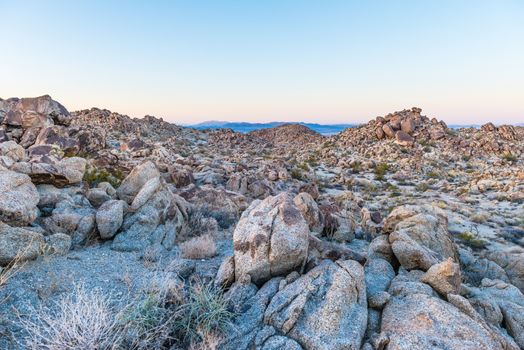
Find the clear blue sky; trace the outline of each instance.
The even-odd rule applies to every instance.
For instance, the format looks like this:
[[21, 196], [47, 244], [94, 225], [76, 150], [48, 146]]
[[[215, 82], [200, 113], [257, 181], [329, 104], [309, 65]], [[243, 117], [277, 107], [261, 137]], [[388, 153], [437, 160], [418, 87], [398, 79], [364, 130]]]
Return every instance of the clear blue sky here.
[[186, 123], [211, 120], [351, 122], [361, 121], [396, 110], [419, 105], [426, 114], [454, 123], [507, 122], [524, 121], [524, 1], [438, 0], [329, 1], [287, 0], [140, 1], [78, 0], [48, 1], [0, 0], [0, 97], [50, 95], [72, 110], [98, 106], [134, 116], [150, 114], [175, 122]]

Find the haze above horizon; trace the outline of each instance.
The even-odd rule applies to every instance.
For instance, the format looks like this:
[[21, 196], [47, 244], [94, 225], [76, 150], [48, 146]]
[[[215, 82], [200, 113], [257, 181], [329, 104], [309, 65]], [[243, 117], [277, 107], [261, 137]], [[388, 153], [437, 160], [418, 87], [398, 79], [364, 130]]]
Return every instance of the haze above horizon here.
[[24, 0], [13, 2], [0, 0], [1, 21], [0, 98], [27, 97], [48, 94], [71, 110], [99, 107], [136, 117], [150, 114], [175, 123], [193, 124], [209, 120], [264, 122], [278, 120], [327, 124], [362, 122], [379, 115], [415, 106], [421, 107], [425, 115], [442, 119], [451, 124], [515, 123], [524, 121], [524, 44], [524, 2], [516, 0], [490, 1], [444, 1], [424, 2], [414, 0], [357, 2], [353, 1], [272, 0], [262, 1], [162, 1], [150, 2], [128, 1], [48, 1]]

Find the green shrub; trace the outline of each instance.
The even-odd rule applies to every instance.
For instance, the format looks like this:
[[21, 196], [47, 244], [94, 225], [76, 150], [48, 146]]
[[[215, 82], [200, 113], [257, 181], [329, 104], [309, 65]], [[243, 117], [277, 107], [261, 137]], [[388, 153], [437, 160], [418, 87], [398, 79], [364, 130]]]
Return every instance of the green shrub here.
[[416, 190], [419, 192], [424, 192], [428, 190], [429, 189], [429, 185], [427, 183], [423, 182], [421, 183], [420, 183], [416, 186]]
[[502, 159], [508, 162], [513, 163], [517, 161], [517, 156], [509, 152], [507, 152], [502, 155]]
[[295, 167], [290, 172], [291, 177], [298, 180], [302, 180], [303, 179], [303, 175], [301, 170], [299, 168]]
[[84, 174], [83, 180], [88, 183], [91, 188], [102, 182], [109, 182], [115, 189], [119, 186], [125, 177], [125, 176], [121, 170], [117, 169], [111, 172], [104, 168], [89, 167]]
[[352, 173], [354, 173], [355, 174], [360, 172], [361, 170], [361, 162], [357, 161], [355, 161], [350, 165]]
[[483, 240], [476, 237], [472, 232], [468, 231], [465, 231], [461, 233], [456, 236], [465, 244], [469, 246], [474, 249], [483, 249], [487, 246], [487, 242]]
[[216, 332], [225, 333], [230, 327], [234, 314], [228, 310], [228, 304], [227, 300], [220, 291], [219, 291], [210, 284], [193, 284], [190, 289], [187, 301], [176, 310], [177, 318], [175, 316], [174, 329], [180, 340], [184, 341], [198, 339], [211, 332]]
[[389, 165], [386, 163], [380, 163], [376, 165], [374, 170], [375, 178], [376, 180], [383, 181], [386, 173], [387, 173], [389, 169]]

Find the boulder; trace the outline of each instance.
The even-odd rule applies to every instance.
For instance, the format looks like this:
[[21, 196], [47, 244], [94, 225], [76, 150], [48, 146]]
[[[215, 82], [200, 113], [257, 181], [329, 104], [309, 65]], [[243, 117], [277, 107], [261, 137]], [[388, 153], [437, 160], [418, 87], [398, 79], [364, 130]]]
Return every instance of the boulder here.
[[421, 281], [428, 284], [433, 287], [433, 289], [443, 296], [447, 296], [447, 294], [458, 294], [461, 284], [461, 276], [459, 264], [453, 262], [452, 258], [449, 258], [443, 262], [431, 266], [426, 273], [422, 276]]
[[68, 158], [65, 158], [57, 162], [50, 163], [24, 162], [20, 162], [15, 164], [12, 169], [18, 172], [28, 175], [33, 183], [38, 184], [51, 184], [57, 187], [63, 187], [69, 185], [78, 183], [82, 181], [85, 171], [87, 162], [84, 158], [76, 157], [72, 157]]
[[17, 259], [18, 262], [35, 259], [39, 255], [44, 243], [44, 238], [42, 234], [22, 227], [12, 227], [4, 223], [0, 222], [0, 266], [5, 266]]
[[300, 211], [302, 215], [307, 222], [309, 226], [310, 232], [321, 233], [324, 227], [321, 213], [317, 204], [313, 198], [308, 192], [302, 192], [295, 196], [293, 201], [296, 206]]
[[376, 309], [381, 309], [389, 299], [389, 294], [387, 291], [392, 280], [395, 276], [395, 271], [389, 262], [380, 258], [375, 258], [367, 261], [364, 268], [365, 272], [365, 277], [367, 298], [369, 306]]
[[52, 211], [50, 216], [43, 218], [41, 224], [47, 231], [53, 234], [62, 233], [71, 236], [73, 245], [76, 246], [85, 243], [88, 237], [93, 235], [96, 228], [95, 217], [96, 212], [90, 205], [86, 198], [80, 194], [76, 194], [60, 200]]
[[414, 131], [416, 126], [414, 120], [411, 118], [405, 118], [401, 123], [401, 131], [402, 131], [407, 134], [411, 135]]
[[38, 214], [37, 205], [39, 201], [39, 195], [35, 186], [31, 181], [29, 176], [8, 170], [0, 170], [0, 221], [17, 226], [22, 226], [33, 222], [36, 218]]
[[401, 130], [400, 130], [395, 133], [396, 141], [396, 143], [402, 146], [408, 147], [412, 146], [414, 142], [414, 138], [407, 133]]
[[395, 131], [391, 125], [390, 123], [387, 123], [382, 126], [382, 129], [385, 135], [389, 138], [394, 138], [395, 136]]
[[494, 251], [489, 253], [486, 257], [504, 269], [511, 283], [524, 292], [524, 252], [518, 252]]
[[522, 350], [524, 347], [524, 295], [519, 289], [512, 285], [499, 280], [483, 279], [480, 288], [468, 288], [467, 293], [469, 300], [477, 312], [489, 323], [494, 326], [503, 334], [505, 329], [513, 337]]
[[443, 261], [448, 258], [452, 258], [454, 262], [458, 262], [458, 254], [455, 246], [448, 231], [447, 217], [441, 209], [428, 205], [422, 206], [407, 206], [399, 207], [393, 210], [386, 220], [385, 227], [389, 228], [395, 223], [395, 229], [389, 236], [389, 241], [396, 257], [402, 266], [408, 270], [415, 269], [427, 270], [433, 265]]
[[235, 269], [235, 275], [237, 280], [245, 275], [250, 275], [253, 282], [259, 285], [274, 276], [284, 275], [302, 266], [307, 258], [309, 229], [307, 223], [286, 192], [276, 196], [269, 197], [262, 201], [255, 200], [243, 214], [237, 225], [233, 234]]
[[388, 350], [435, 349], [464, 350], [485, 350], [506, 349], [505, 345], [489, 328], [462, 312], [455, 306], [436, 297], [425, 294], [415, 293], [399, 297], [392, 297], [383, 310], [381, 331], [379, 343], [382, 347], [386, 346]]
[[45, 250], [46, 254], [64, 255], [68, 253], [72, 245], [72, 240], [70, 236], [62, 233], [58, 233], [45, 237]]
[[[112, 245], [112, 249], [120, 251], [141, 251], [150, 246], [161, 247], [168, 250], [172, 249], [175, 243], [176, 236], [181, 232], [188, 220], [188, 203], [182, 198], [172, 193], [162, 179], [160, 184], [154, 193], [150, 193], [149, 183], [142, 193], [148, 199], [144, 201], [140, 200], [143, 204], [137, 208], [138, 204], [135, 202], [135, 211], [131, 211], [125, 215], [120, 231], [114, 238]], [[136, 198], [142, 198], [142, 195], [136, 195]], [[122, 198], [128, 198], [124, 194]], [[137, 193], [141, 192], [140, 188]]]
[[96, 213], [96, 222], [99, 234], [101, 238], [106, 239], [112, 238], [116, 234], [118, 230], [121, 226], [123, 222], [124, 210], [126, 203], [121, 200], [108, 200], [102, 204]]
[[265, 323], [271, 325], [281, 333], [296, 341], [306, 349], [324, 349], [328, 350], [347, 349], [360, 349], [367, 323], [367, 307], [364, 271], [361, 265], [351, 260], [333, 262], [326, 259], [323, 263], [280, 290], [272, 299], [265, 312], [264, 319]]
[[195, 182], [193, 175], [191, 171], [182, 167], [173, 167], [169, 169], [169, 174], [170, 172], [171, 179], [177, 188], [179, 188], [187, 186]]
[[225, 258], [222, 262], [220, 266], [214, 281], [214, 286], [217, 288], [221, 288], [225, 289], [231, 286], [235, 280], [235, 272], [234, 257], [230, 256]]
[[134, 168], [131, 172], [122, 182], [117, 191], [118, 198], [125, 200], [127, 204], [131, 204], [133, 200], [138, 193], [146, 183], [150, 180], [154, 178], [160, 177], [160, 173], [154, 163], [150, 161], [147, 161]]
[[494, 262], [485, 258], [475, 257], [470, 251], [463, 249], [459, 249], [459, 256], [462, 273], [465, 282], [475, 286], [479, 286], [484, 278], [491, 279], [498, 279], [509, 283], [510, 281], [504, 269]]
[[25, 149], [14, 141], [7, 141], [9, 142], [4, 142], [0, 143], [0, 156], [6, 156], [10, 158], [15, 162], [22, 161], [25, 157]]

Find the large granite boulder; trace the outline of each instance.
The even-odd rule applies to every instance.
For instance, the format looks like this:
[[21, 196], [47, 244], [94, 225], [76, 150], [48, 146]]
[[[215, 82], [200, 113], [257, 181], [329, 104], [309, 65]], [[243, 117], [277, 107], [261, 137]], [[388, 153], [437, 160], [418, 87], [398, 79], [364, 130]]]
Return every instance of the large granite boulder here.
[[423, 206], [404, 206], [395, 208], [386, 220], [384, 227], [386, 231], [394, 230], [389, 234], [389, 240], [392, 249], [396, 257], [402, 266], [408, 270], [415, 269], [427, 270], [433, 265], [449, 258], [458, 263], [458, 254], [455, 246], [448, 231], [448, 225], [447, 218], [441, 209], [428, 205]]
[[0, 170], [0, 221], [17, 226], [22, 226], [30, 223], [34, 221], [38, 214], [37, 205], [39, 201], [39, 195], [35, 186], [31, 181], [29, 176], [8, 170]]
[[309, 226], [311, 232], [322, 233], [324, 227], [323, 222], [322, 214], [317, 204], [313, 198], [308, 192], [302, 192], [294, 197], [294, 203], [300, 211], [302, 215], [307, 222]]
[[102, 239], [106, 239], [111, 238], [115, 235], [122, 224], [123, 223], [124, 211], [126, 204], [123, 200], [108, 200], [102, 204], [96, 213], [96, 220], [98, 231]]
[[264, 318], [266, 323], [272, 326], [280, 332], [298, 343], [305, 349], [323, 349], [327, 350], [360, 349], [366, 328], [367, 320], [367, 311], [366, 290], [364, 278], [364, 270], [360, 264], [352, 260], [340, 260], [336, 262], [325, 260], [321, 264], [282, 289], [273, 297], [266, 310]]
[[304, 218], [287, 193], [283, 193], [277, 196], [269, 197], [262, 201], [256, 199], [243, 214], [236, 227], [233, 236], [235, 267], [235, 275], [237, 280], [245, 275], [250, 275], [253, 283], [260, 284], [275, 276], [285, 275], [291, 271], [299, 268], [303, 265], [307, 257], [309, 229], [308, 225]]
[[127, 204], [131, 204], [133, 200], [138, 193], [146, 183], [150, 180], [154, 178], [160, 177], [160, 172], [152, 161], [147, 161], [134, 168], [128, 176], [124, 179], [120, 185], [117, 190], [117, 194], [119, 198], [127, 202]]
[[39, 254], [44, 242], [44, 238], [42, 234], [22, 227], [12, 227], [0, 221], [0, 266], [3, 266], [7, 265], [16, 259], [19, 262], [35, 259]]
[[433, 349], [466, 350], [477, 350], [482, 349], [489, 350], [504, 349], [508, 348], [504, 340], [497, 336], [486, 324], [471, 317], [452, 304], [433, 296], [420, 293], [414, 293], [406, 295], [392, 297], [383, 310], [381, 330], [379, 344], [390, 350]]
[[78, 183], [82, 181], [85, 171], [87, 162], [84, 158], [76, 157], [69, 157], [57, 161], [53, 159], [50, 163], [42, 162], [20, 162], [15, 164], [12, 169], [18, 172], [28, 175], [34, 184], [51, 184], [57, 187], [63, 187], [69, 185]]
[[[173, 248], [177, 234], [181, 232], [188, 220], [188, 203], [181, 197], [172, 193], [152, 162], [146, 162], [134, 169], [123, 182], [117, 190], [117, 194], [125, 203], [130, 204], [129, 211], [125, 214], [122, 226], [113, 241], [112, 248], [121, 251], [140, 251], [152, 245], [170, 250]], [[115, 221], [111, 223], [111, 227], [106, 236], [110, 236], [119, 222], [115, 216]]]

